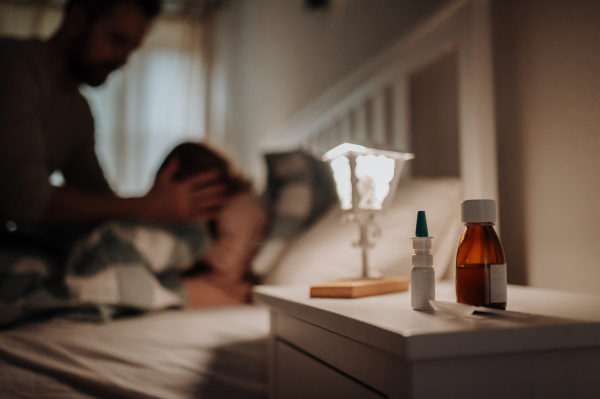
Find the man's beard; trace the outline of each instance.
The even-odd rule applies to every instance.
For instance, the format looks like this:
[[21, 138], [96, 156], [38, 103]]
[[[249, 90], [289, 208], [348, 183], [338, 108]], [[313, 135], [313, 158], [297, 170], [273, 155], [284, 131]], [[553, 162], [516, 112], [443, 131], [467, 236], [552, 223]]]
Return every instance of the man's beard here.
[[[67, 47], [66, 54], [66, 58], [68, 71], [72, 78], [79, 82], [84, 83], [90, 86], [95, 87], [102, 85], [106, 80], [109, 73], [121, 67], [118, 63], [108, 61], [103, 63], [92, 64], [85, 61], [84, 56], [89, 39], [89, 29], [87, 29], [73, 40], [71, 44]], [[99, 68], [109, 72], [107, 73], [100, 73]]]

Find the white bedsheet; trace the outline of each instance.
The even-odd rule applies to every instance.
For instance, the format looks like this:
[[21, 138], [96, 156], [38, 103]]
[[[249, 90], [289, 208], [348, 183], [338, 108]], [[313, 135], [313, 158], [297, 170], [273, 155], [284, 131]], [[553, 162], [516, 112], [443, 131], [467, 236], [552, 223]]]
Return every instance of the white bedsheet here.
[[37, 324], [25, 325], [15, 329], [0, 331], [0, 398], [174, 398], [266, 398], [266, 338], [269, 332], [269, 312], [254, 305], [200, 310], [168, 311], [156, 314], [121, 319], [105, 324], [84, 323], [57, 319]]

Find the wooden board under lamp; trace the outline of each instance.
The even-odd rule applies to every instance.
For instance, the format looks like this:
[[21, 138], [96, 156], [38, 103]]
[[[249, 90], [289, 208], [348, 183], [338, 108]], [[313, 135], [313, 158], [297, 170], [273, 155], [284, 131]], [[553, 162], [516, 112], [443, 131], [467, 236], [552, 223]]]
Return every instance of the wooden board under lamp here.
[[408, 290], [410, 283], [409, 278], [403, 277], [397, 277], [387, 277], [367, 279], [347, 279], [328, 282], [311, 286], [310, 293], [310, 297], [329, 298], [356, 298], [376, 295], [404, 291]]

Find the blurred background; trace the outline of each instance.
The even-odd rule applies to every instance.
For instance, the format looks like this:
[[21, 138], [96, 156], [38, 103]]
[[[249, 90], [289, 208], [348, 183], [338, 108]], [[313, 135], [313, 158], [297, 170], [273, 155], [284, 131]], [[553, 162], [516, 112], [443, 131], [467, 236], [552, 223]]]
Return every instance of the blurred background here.
[[[135, 54], [125, 70], [117, 73], [99, 90], [84, 89], [96, 114], [99, 156], [111, 184], [121, 195], [137, 195], [148, 189], [160, 160], [177, 141], [205, 138], [221, 146], [261, 185], [264, 180], [261, 143], [277, 132], [281, 125], [343, 77], [386, 48], [449, 2], [445, 0], [340, 0], [318, 1], [294, 0], [240, 0], [218, 1], [167, 1], [167, 11], [156, 22], [141, 51]], [[576, 291], [600, 293], [600, 244], [600, 180], [600, 2], [596, 0], [492, 0], [495, 100], [502, 240], [510, 263], [509, 282]], [[47, 37], [60, 22], [60, 1], [0, 1], [0, 33], [24, 37], [35, 36]]]

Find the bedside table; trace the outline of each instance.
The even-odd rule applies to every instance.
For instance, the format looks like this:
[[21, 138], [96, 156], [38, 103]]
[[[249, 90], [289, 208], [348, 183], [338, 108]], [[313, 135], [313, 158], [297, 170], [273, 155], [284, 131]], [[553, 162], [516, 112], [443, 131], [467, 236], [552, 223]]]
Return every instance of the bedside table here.
[[[309, 298], [309, 286], [257, 286], [254, 291], [255, 300], [271, 308], [270, 380], [270, 398], [438, 398], [599, 398], [600, 392], [600, 297], [527, 287], [508, 286], [508, 310], [531, 313], [531, 317], [523, 318], [476, 314], [461, 319], [438, 311], [413, 311], [410, 306], [410, 292], [406, 292], [354, 299]], [[453, 283], [437, 283], [437, 300], [455, 301]]]

